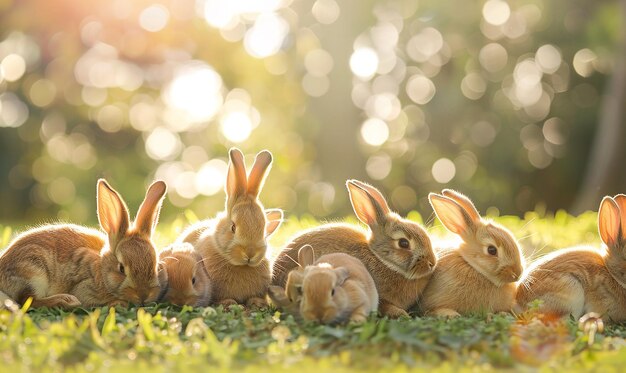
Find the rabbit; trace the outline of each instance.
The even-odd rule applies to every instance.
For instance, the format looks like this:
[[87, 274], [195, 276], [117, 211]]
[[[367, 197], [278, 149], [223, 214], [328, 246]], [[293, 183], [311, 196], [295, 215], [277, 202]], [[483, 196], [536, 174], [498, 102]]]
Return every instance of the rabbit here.
[[163, 296], [161, 300], [180, 306], [187, 305], [198, 307], [204, 307], [209, 305], [211, 301], [212, 285], [200, 254], [196, 252], [191, 244], [187, 243], [178, 243], [170, 246], [160, 252], [159, 259], [167, 271], [167, 275], [168, 281], [163, 288]]
[[393, 318], [408, 316], [407, 310], [414, 304], [424, 288], [437, 262], [429, 237], [423, 227], [418, 224], [403, 218], [391, 211], [383, 195], [371, 185], [355, 180], [348, 180], [346, 183], [353, 208], [359, 220], [369, 226], [369, 233], [354, 225], [338, 223], [328, 224], [302, 232], [293, 238], [279, 254], [273, 265], [272, 285], [285, 286], [289, 271], [298, 266], [296, 260], [299, 248], [307, 244], [313, 246], [319, 255], [342, 252], [354, 256], [362, 262], [373, 277], [380, 298], [379, 307], [380, 314]]
[[602, 326], [602, 318], [607, 318], [618, 323], [626, 320], [626, 251], [626, 195], [620, 194], [612, 198], [606, 195], [600, 204], [598, 218], [598, 228], [603, 245], [601, 249], [590, 247], [578, 247], [558, 250], [539, 259], [528, 268], [518, 289], [517, 302], [524, 307], [532, 300], [539, 299], [543, 301], [540, 308], [543, 313], [558, 317], [573, 317], [580, 318], [581, 324], [590, 323]]
[[268, 304], [264, 299], [271, 279], [270, 264], [266, 257], [268, 237], [276, 230], [282, 221], [283, 213], [278, 209], [264, 209], [258, 197], [272, 162], [272, 155], [267, 149], [258, 153], [249, 175], [247, 177], [243, 154], [236, 147], [229, 150], [230, 159], [225, 189], [227, 197], [224, 211], [211, 220], [203, 221], [191, 226], [181, 236], [177, 241], [191, 243], [196, 251], [201, 254], [206, 269], [212, 282], [214, 303], [227, 306], [239, 303], [243, 303], [249, 306], [262, 307]]
[[441, 194], [429, 193], [429, 200], [438, 218], [449, 231], [460, 236], [462, 241], [458, 247], [439, 252], [439, 263], [418, 302], [418, 308], [427, 315], [453, 317], [477, 311], [500, 312], [510, 312], [515, 306], [516, 283], [523, 273], [525, 262], [519, 246], [512, 233], [501, 225], [482, 219], [475, 207], [469, 198], [452, 190], [444, 189]]
[[304, 320], [315, 321], [326, 324], [344, 322], [348, 320], [352, 322], [364, 322], [370, 314], [378, 308], [378, 293], [373, 279], [361, 261], [354, 257], [344, 253], [335, 253], [323, 255], [315, 262], [313, 248], [309, 245], [305, 245], [298, 251], [299, 262], [303, 269], [290, 272], [288, 276], [290, 280], [299, 291], [300, 299], [298, 300], [300, 313]]
[[124, 305], [128, 303], [143, 304], [157, 300], [160, 295], [160, 284], [166, 281], [167, 273], [158, 265], [156, 251], [151, 237], [156, 224], [166, 188], [164, 181], [156, 181], [150, 186], [140, 207], [133, 225], [131, 225], [127, 206], [120, 196], [103, 178], [97, 182], [97, 213], [100, 225], [106, 235], [97, 230], [71, 224], [57, 224], [47, 225], [24, 232], [13, 240], [0, 258], [0, 288], [3, 297], [22, 304], [32, 296], [32, 307], [54, 307], [71, 308], [79, 306]]

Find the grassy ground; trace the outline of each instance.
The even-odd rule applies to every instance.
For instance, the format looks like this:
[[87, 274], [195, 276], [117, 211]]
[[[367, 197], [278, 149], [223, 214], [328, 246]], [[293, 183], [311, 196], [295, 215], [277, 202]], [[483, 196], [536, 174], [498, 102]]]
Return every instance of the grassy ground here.
[[[477, 315], [450, 320], [417, 317], [395, 320], [372, 318], [364, 324], [333, 327], [297, 322], [290, 316], [282, 315], [274, 310], [251, 312], [236, 308], [226, 312], [219, 308], [199, 308], [153, 305], [145, 308], [118, 308], [78, 309], [70, 313], [54, 309], [0, 311], [0, 364], [2, 370], [51, 371], [124, 371], [150, 368], [153, 372], [195, 369], [226, 371], [318, 372], [325, 370], [340, 372], [385, 370], [390, 372], [427, 371], [441, 372], [507, 370], [537, 371], [578, 370], [619, 371], [626, 363], [626, 326], [611, 326], [590, 345], [588, 336], [579, 331], [573, 321], [546, 325], [537, 319], [541, 316], [532, 311], [519, 315]], [[504, 217], [495, 219], [509, 227], [520, 239], [528, 258], [533, 258], [557, 248], [584, 243], [598, 244], [595, 213], [574, 218], [564, 213], [548, 217], [529, 212], [524, 218]], [[277, 248], [296, 230], [319, 224], [312, 219], [288, 220], [271, 241]], [[193, 216], [160, 225], [157, 242], [166, 245]], [[5, 247], [13, 233], [12, 228], [0, 227], [0, 246]], [[436, 237], [444, 237], [444, 230], [438, 225], [428, 229]], [[418, 214], [411, 214], [410, 219], [423, 221]]]

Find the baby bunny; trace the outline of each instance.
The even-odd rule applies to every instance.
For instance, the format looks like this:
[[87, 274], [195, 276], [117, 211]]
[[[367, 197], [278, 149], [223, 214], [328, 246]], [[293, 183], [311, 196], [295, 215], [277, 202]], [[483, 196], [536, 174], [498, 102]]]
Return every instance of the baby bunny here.
[[363, 264], [357, 259], [347, 254], [341, 253], [326, 254], [314, 261], [313, 247], [307, 245], [301, 248], [298, 255], [300, 264], [305, 268], [301, 271], [290, 271], [289, 278], [297, 285], [301, 294], [300, 305], [300, 313], [305, 320], [316, 321], [326, 324], [348, 321], [361, 322], [366, 320], [369, 314], [378, 308], [378, 294], [373, 279]]
[[522, 306], [535, 299], [542, 299], [541, 312], [559, 317], [566, 317], [570, 315], [581, 319], [581, 324], [594, 323], [601, 329], [602, 323], [601, 316], [616, 322], [626, 321], [626, 246], [626, 195], [621, 194], [612, 198], [608, 196], [603, 199], [600, 205], [598, 219], [599, 234], [604, 245], [600, 250], [593, 247], [579, 247], [559, 250], [538, 260], [528, 269], [518, 290], [517, 301]]
[[164, 288], [164, 293], [162, 301], [166, 301], [180, 306], [185, 305], [189, 305], [197, 307], [204, 307], [210, 305], [212, 288], [210, 280], [202, 259], [201, 255], [195, 251], [192, 245], [188, 243], [178, 243], [170, 246], [162, 251], [159, 256], [160, 261], [166, 269], [168, 281]]
[[510, 311], [515, 304], [516, 282], [524, 270], [524, 258], [514, 237], [507, 229], [493, 222], [483, 220], [471, 201], [463, 195], [452, 190], [444, 189], [441, 195], [431, 193], [428, 198], [438, 218], [448, 230], [460, 236], [462, 242], [458, 247], [439, 253], [439, 263], [418, 303], [420, 309], [428, 315], [445, 316], [455, 316], [475, 311], [486, 311], [491, 312]]
[[166, 281], [166, 271], [159, 271], [156, 252], [151, 238], [166, 189], [165, 182], [157, 181], [151, 185], [132, 225], [126, 205], [118, 193], [110, 187], [104, 179], [99, 179], [97, 189], [98, 219], [102, 228], [108, 235], [103, 235], [100, 231], [70, 224], [47, 225], [24, 232], [12, 241], [0, 259], [0, 289], [4, 298], [9, 298], [21, 304], [32, 296], [32, 307], [64, 307], [112, 305], [130, 303], [141, 304], [157, 300], [160, 292], [160, 282]]
[[225, 211], [219, 214], [216, 218], [193, 225], [183, 233], [179, 240], [192, 243], [196, 251], [202, 255], [204, 264], [213, 283], [213, 298], [215, 302], [226, 305], [240, 303], [260, 307], [267, 305], [264, 298], [270, 283], [270, 264], [266, 258], [267, 238], [275, 231], [282, 221], [282, 211], [275, 209], [265, 210], [258, 198], [263, 183], [272, 161], [272, 154], [267, 149], [258, 153], [249, 175], [247, 177], [243, 154], [237, 148], [232, 148], [229, 153], [230, 159], [226, 184], [226, 202]]
[[391, 317], [407, 316], [406, 310], [414, 304], [424, 288], [437, 262], [430, 240], [423, 227], [418, 224], [403, 218], [391, 211], [383, 195], [375, 187], [356, 180], [349, 180], [346, 184], [349, 191], [351, 203], [358, 219], [369, 226], [370, 233], [350, 224], [328, 224], [300, 233], [289, 242], [274, 262], [272, 283], [277, 286], [285, 286], [288, 274], [297, 264], [298, 249], [307, 244], [313, 246], [318, 254], [344, 253], [354, 256], [362, 262], [373, 277], [380, 299], [379, 310], [383, 315]]

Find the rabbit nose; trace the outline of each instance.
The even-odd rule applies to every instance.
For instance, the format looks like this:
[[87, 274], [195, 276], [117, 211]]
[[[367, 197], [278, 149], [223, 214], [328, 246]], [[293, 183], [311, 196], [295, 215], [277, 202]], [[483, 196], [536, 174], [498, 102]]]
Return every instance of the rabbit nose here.
[[432, 261], [428, 261], [427, 264], [428, 268], [431, 270], [433, 269], [435, 265]]

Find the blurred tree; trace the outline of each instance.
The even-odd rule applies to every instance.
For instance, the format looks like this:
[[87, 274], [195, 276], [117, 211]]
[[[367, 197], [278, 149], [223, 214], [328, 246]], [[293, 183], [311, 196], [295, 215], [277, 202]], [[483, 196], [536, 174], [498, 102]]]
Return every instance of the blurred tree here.
[[280, 207], [294, 213], [330, 217], [350, 214], [344, 179], [358, 177], [381, 187], [399, 212], [414, 210], [431, 213], [425, 197], [429, 191], [451, 186], [471, 195], [481, 209], [496, 205], [501, 213], [520, 213], [543, 205], [550, 210], [569, 207], [578, 195], [577, 209], [595, 208], [600, 195], [625, 190], [624, 174], [618, 171], [623, 152], [624, 61], [623, 12], [616, 1], [559, 0], [483, 1], [479, 3], [399, 0], [196, 0], [81, 1], [0, 0], [0, 172], [8, 176], [0, 181], [0, 220], [36, 221], [53, 217], [94, 222], [95, 179], [105, 175], [135, 207], [152, 178], [164, 178], [170, 187], [164, 216], [172, 216], [187, 208], [204, 218], [222, 208], [227, 148], [238, 145], [250, 156], [264, 147], [275, 153], [275, 164], [261, 198], [268, 207]]

